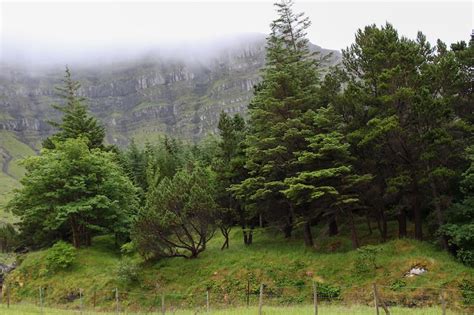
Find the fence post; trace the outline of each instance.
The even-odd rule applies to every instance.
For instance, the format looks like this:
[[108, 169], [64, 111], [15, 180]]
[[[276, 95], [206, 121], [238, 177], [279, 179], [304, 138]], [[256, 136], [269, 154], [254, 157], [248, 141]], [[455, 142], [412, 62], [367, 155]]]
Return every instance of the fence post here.
[[39, 294], [40, 310], [41, 314], [43, 314], [43, 291], [41, 286], [39, 289]]
[[11, 307], [10, 306], [10, 290], [8, 285], [6, 286], [7, 300], [7, 308]]
[[209, 289], [207, 289], [206, 294], [206, 303], [207, 311], [209, 314], [210, 310], [210, 294]]
[[314, 315], [318, 315], [318, 302], [317, 287], [317, 283], [315, 282], [313, 282], [313, 293], [314, 309]]
[[119, 298], [119, 293], [118, 288], [115, 288], [115, 293], [116, 309], [116, 313], [118, 314], [120, 313]]
[[376, 283], [373, 283], [373, 287], [374, 301], [376, 312], [377, 315], [379, 315], [379, 314], [378, 297]]
[[441, 289], [440, 296], [440, 297], [442, 305], [442, 314], [445, 315], [446, 315], [446, 303], [444, 295], [444, 291], [442, 290]]
[[262, 283], [260, 286], [259, 304], [259, 313], [257, 314], [262, 315], [263, 299], [263, 289], [264, 287]]
[[96, 304], [96, 290], [94, 287], [93, 298], [93, 307], [95, 310]]
[[83, 294], [82, 289], [79, 289], [79, 293], [80, 305], [80, 314], [82, 315], [83, 309]]
[[164, 293], [162, 293], [161, 298], [161, 306], [162, 314], [165, 315], [166, 310], [165, 303], [165, 297]]

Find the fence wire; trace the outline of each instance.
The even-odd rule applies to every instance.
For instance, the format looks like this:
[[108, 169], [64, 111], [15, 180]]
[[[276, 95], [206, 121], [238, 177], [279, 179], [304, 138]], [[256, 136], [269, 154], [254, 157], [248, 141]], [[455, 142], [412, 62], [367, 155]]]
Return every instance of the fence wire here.
[[[454, 310], [468, 314], [474, 314], [474, 290], [418, 286], [412, 286], [401, 283], [393, 285], [371, 284], [364, 286], [345, 285], [341, 286], [332, 286], [322, 283], [302, 283], [298, 285], [253, 284], [249, 283], [245, 286], [239, 287], [227, 292], [223, 288], [202, 286], [202, 290], [193, 292], [173, 292], [157, 287], [156, 289], [142, 292], [132, 291], [122, 288], [91, 289], [87, 290], [79, 289], [73, 289], [63, 293], [59, 300], [52, 287], [42, 287], [37, 289], [36, 299], [26, 301], [34, 304], [41, 310], [51, 308], [65, 308], [83, 312], [142, 313], [151, 313], [172, 314], [179, 310], [189, 310], [195, 313], [204, 313], [209, 311], [245, 307], [261, 308], [275, 306], [291, 306], [312, 305], [317, 309], [318, 305], [336, 304], [349, 306], [354, 305], [361, 305], [378, 306], [388, 309], [398, 306], [415, 308], [420, 307], [437, 307], [445, 314], [446, 310]], [[8, 287], [4, 287], [1, 296], [1, 304], [13, 305], [25, 302], [11, 299]]]

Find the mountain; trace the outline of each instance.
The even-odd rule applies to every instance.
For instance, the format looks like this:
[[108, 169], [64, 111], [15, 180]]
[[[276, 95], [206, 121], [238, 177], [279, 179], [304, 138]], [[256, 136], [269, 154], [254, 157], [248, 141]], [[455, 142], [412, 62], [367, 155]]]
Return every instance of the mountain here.
[[[215, 132], [220, 111], [245, 114], [255, 84], [259, 82], [260, 70], [265, 61], [265, 34], [247, 34], [236, 37], [221, 39], [217, 42], [206, 42], [201, 45], [192, 44], [163, 49], [156, 49], [142, 56], [119, 61], [92, 61], [86, 65], [70, 65], [74, 79], [83, 84], [80, 93], [85, 97], [91, 113], [100, 119], [107, 129], [107, 143], [125, 145], [133, 137], [139, 143], [151, 141], [159, 135], [164, 134], [196, 141], [209, 132]], [[50, 106], [58, 100], [54, 87], [60, 85], [64, 72], [64, 66], [29, 68], [8, 64], [0, 64], [0, 162], [2, 167], [1, 182], [18, 178], [23, 174], [17, 163], [18, 159], [32, 154], [40, 148], [41, 140], [53, 132], [47, 121], [59, 119], [59, 113]], [[312, 44], [311, 49], [326, 55], [332, 52], [329, 63], [334, 64], [340, 60], [340, 52], [327, 50]]]

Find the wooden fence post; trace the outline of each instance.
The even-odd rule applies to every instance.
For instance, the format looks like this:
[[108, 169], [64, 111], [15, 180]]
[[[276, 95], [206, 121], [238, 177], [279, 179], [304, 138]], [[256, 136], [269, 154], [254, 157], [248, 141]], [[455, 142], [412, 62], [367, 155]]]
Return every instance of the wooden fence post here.
[[83, 309], [83, 298], [82, 289], [79, 289], [79, 293], [80, 305], [80, 314], [82, 315]]
[[94, 310], [96, 306], [96, 292], [97, 294], [96, 289], [94, 289], [93, 296], [93, 306]]
[[207, 311], [209, 314], [210, 310], [210, 294], [209, 289], [207, 289], [206, 294], [206, 305]]
[[7, 285], [6, 289], [7, 293], [6, 291], [7, 295], [7, 308], [11, 307], [10, 306], [10, 290], [8, 285]]
[[166, 310], [165, 303], [165, 297], [164, 293], [162, 293], [161, 298], [161, 310], [163, 315], [165, 315]]
[[119, 293], [118, 288], [115, 288], [115, 295], [116, 309], [116, 313], [118, 314], [120, 313], [119, 298]]
[[315, 282], [313, 282], [313, 293], [314, 309], [314, 315], [318, 315], [318, 304], [317, 287], [317, 283]]
[[440, 295], [440, 297], [442, 305], [442, 314], [445, 315], [446, 315], [446, 303], [445, 299], [444, 292], [445, 291], [441, 290]]
[[261, 284], [260, 287], [259, 304], [259, 313], [257, 314], [262, 315], [263, 299], [263, 284]]
[[379, 314], [378, 297], [376, 283], [373, 283], [373, 289], [374, 301], [376, 312], [377, 315], [379, 315]]
[[40, 311], [42, 315], [43, 313], [43, 290], [41, 286], [39, 289], [39, 293], [40, 307]]

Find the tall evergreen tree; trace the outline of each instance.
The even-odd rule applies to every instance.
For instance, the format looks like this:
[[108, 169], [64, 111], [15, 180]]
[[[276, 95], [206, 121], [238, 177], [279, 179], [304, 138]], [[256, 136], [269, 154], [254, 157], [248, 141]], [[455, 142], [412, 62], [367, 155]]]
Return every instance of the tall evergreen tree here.
[[[439, 42], [436, 48], [431, 47], [421, 32], [414, 41], [400, 36], [391, 24], [379, 28], [373, 25], [357, 32], [355, 43], [343, 52], [343, 61], [348, 79], [343, 97], [336, 100], [336, 107], [346, 120], [354, 154], [359, 159], [358, 167], [375, 175], [374, 186], [367, 192], [374, 197], [370, 203], [379, 209], [379, 216], [385, 221], [384, 209], [390, 206], [398, 210], [399, 236], [407, 236], [406, 209], [410, 210], [409, 214], [415, 224], [415, 238], [423, 239], [423, 218], [430, 213], [434, 214], [438, 226], [444, 224], [443, 212], [454, 192], [450, 184], [460, 173], [463, 163], [462, 151], [469, 144], [470, 124], [455, 113], [460, 105], [459, 86], [463, 80], [460, 75], [461, 65], [456, 61], [454, 53], [448, 52], [444, 44]], [[384, 238], [386, 238], [386, 228], [382, 228]]]
[[216, 178], [219, 184], [217, 188], [217, 201], [221, 207], [220, 212], [220, 228], [225, 240], [222, 248], [228, 248], [229, 244], [229, 234], [232, 227], [238, 222], [241, 226], [243, 231], [244, 243], [247, 245], [251, 244], [252, 236], [251, 237], [252, 229], [248, 230], [247, 225], [249, 219], [244, 204], [233, 196], [229, 189], [231, 185], [236, 184], [244, 180], [248, 174], [244, 167], [245, 161], [245, 154], [243, 150], [243, 142], [245, 135], [245, 123], [243, 119], [239, 114], [231, 117], [222, 111], [218, 125], [220, 140], [218, 143], [218, 152], [213, 164], [213, 168], [216, 173]]
[[279, 16], [271, 25], [271, 32], [267, 40], [267, 50], [266, 63], [262, 75], [263, 80], [255, 89], [253, 98], [249, 106], [249, 131], [246, 141], [246, 153], [247, 159], [246, 166], [249, 171], [249, 178], [238, 185], [234, 185], [232, 189], [238, 198], [245, 199], [247, 204], [254, 206], [266, 221], [274, 223], [278, 226], [282, 227], [286, 237], [290, 237], [294, 225], [295, 213], [292, 205], [285, 197], [282, 191], [288, 188], [284, 178], [294, 175], [297, 170], [294, 168], [296, 157], [293, 152], [301, 151], [309, 143], [306, 139], [308, 135], [299, 133], [306, 125], [311, 124], [313, 120], [304, 114], [309, 110], [315, 108], [319, 79], [318, 67], [319, 63], [314, 54], [309, 51], [308, 41], [305, 37], [307, 29], [310, 25], [310, 21], [302, 13], [296, 14], [292, 11], [293, 1], [283, 1], [275, 4]]
[[351, 228], [353, 247], [357, 248], [359, 244], [353, 217], [353, 209], [360, 204], [357, 186], [371, 179], [369, 175], [361, 176], [354, 173], [351, 163], [349, 144], [345, 141], [341, 126], [341, 120], [331, 106], [318, 108], [316, 113], [310, 112], [314, 120], [311, 130], [311, 134], [308, 138], [308, 148], [294, 153], [298, 158], [293, 163], [301, 170], [293, 176], [289, 176], [284, 180], [288, 187], [283, 193], [295, 206], [296, 212], [304, 219], [304, 229], [305, 245], [314, 246], [311, 230], [311, 223], [319, 220], [324, 216], [333, 218], [347, 212]]
[[103, 142], [105, 135], [105, 130], [96, 119], [88, 114], [87, 108], [84, 104], [85, 99], [79, 95], [80, 83], [72, 79], [71, 71], [66, 66], [65, 75], [63, 81], [63, 86], [57, 88], [59, 97], [64, 100], [64, 104], [60, 105], [54, 104], [52, 106], [63, 114], [61, 122], [55, 122], [51, 121], [50, 124], [58, 130], [55, 134], [47, 138], [43, 143], [43, 147], [51, 149], [54, 148], [55, 142], [73, 138], [84, 138], [88, 139], [90, 148], [104, 148]]

